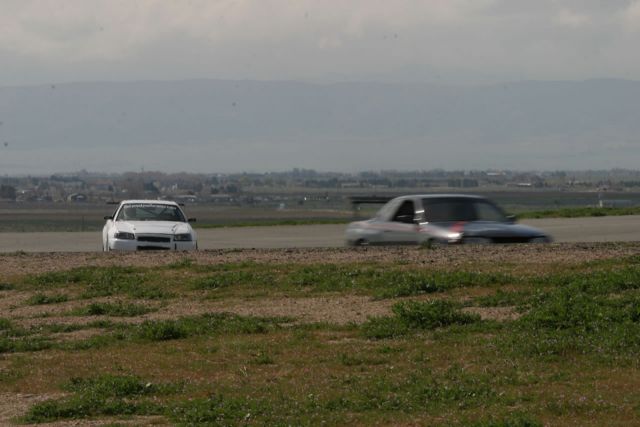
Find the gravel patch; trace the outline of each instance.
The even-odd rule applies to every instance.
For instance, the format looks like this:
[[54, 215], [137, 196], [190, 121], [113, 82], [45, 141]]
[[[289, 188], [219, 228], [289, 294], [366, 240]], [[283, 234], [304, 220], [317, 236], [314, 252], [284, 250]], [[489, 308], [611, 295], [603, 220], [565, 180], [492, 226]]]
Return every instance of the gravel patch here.
[[574, 264], [590, 261], [631, 256], [640, 254], [640, 243], [569, 243], [530, 245], [456, 246], [433, 249], [425, 249], [414, 247], [384, 247], [362, 248], [268, 249], [215, 250], [200, 251], [192, 253], [158, 252], [126, 253], [18, 253], [0, 255], [0, 281], [5, 278], [90, 266], [133, 266], [154, 267], [163, 266], [183, 260], [187, 258], [198, 264], [214, 264], [240, 262], [309, 264], [314, 263], [408, 263], [447, 267], [463, 266], [475, 263], [489, 263], [498, 265], [502, 263], [565, 264]]

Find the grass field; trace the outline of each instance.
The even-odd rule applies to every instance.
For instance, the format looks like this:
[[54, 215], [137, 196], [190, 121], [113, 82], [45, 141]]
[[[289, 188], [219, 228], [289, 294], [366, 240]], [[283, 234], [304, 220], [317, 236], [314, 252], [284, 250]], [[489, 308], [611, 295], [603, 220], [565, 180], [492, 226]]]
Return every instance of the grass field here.
[[455, 426], [634, 425], [640, 417], [640, 358], [640, 245], [592, 244], [477, 248], [326, 250], [213, 251], [194, 254], [138, 254], [0, 255], [0, 423], [73, 423], [78, 421], [109, 425], [451, 425]]
[[609, 208], [591, 207], [587, 207], [583, 208], [567, 208], [551, 210], [537, 211], [523, 212], [517, 215], [518, 219], [541, 218], [567, 218], [590, 217], [615, 216], [636, 215], [640, 215], [640, 207]]

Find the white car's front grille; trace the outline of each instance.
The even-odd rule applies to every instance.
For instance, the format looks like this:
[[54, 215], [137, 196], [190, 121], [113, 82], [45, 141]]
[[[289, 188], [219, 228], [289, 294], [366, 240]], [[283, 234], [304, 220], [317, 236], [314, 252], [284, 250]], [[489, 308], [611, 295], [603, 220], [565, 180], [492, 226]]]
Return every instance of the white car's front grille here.
[[141, 236], [137, 236], [137, 240], [141, 242], [145, 242], [164, 243], [168, 243], [171, 241], [171, 237], [151, 236], [139, 235]]

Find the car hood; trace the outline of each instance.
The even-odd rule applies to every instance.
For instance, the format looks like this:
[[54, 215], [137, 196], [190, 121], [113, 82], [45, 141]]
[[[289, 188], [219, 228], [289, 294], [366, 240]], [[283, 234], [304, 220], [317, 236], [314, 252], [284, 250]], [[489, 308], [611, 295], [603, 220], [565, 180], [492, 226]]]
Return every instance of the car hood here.
[[374, 222], [374, 219], [369, 219], [367, 220], [363, 220], [351, 222], [347, 225], [347, 229], [352, 228], [356, 228], [360, 227], [365, 226]]
[[188, 223], [167, 221], [118, 221], [116, 224], [116, 228], [121, 232], [130, 232], [136, 234], [174, 234], [191, 233], [192, 231], [191, 227]]

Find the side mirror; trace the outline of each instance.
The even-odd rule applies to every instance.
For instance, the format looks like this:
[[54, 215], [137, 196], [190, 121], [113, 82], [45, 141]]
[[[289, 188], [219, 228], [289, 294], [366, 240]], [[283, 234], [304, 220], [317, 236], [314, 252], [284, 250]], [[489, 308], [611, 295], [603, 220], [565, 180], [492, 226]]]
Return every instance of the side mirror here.
[[188, 218], [188, 222], [191, 223], [192, 223], [196, 222], [196, 218]]
[[107, 220], [113, 220], [113, 216], [104, 216], [104, 218], [102, 219]]
[[513, 224], [517, 222], [517, 218], [516, 215], [507, 215], [506, 218], [507, 222]]

